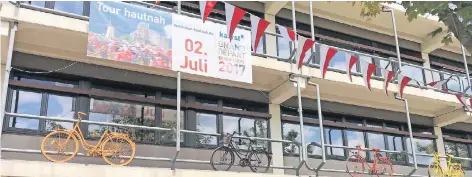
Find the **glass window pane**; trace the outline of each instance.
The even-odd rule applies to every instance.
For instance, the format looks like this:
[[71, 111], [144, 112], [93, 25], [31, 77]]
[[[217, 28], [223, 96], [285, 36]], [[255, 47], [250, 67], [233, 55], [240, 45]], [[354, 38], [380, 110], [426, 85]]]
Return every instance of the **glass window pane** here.
[[[367, 133], [368, 141], [368, 145], [369, 149], [375, 148], [386, 149], [385, 147], [385, 143], [384, 136], [383, 134], [369, 133]], [[373, 160], [374, 154], [373, 152], [370, 152], [370, 154], [369, 158], [372, 160]], [[381, 155], [384, 156], [387, 154], [384, 152], [380, 152]]]
[[[403, 64], [402, 71], [403, 75], [407, 76], [419, 82], [419, 84], [424, 85], [424, 80], [423, 73], [421, 68], [408, 65]], [[418, 83], [416, 83], [413, 81], [410, 83], [415, 85]]]
[[[13, 90], [13, 94], [11, 112], [23, 114], [36, 115], [40, 115], [41, 104], [42, 94], [34, 92]], [[10, 120], [9, 127], [39, 130], [39, 119], [32, 119], [16, 117], [12, 117]]]
[[[119, 102], [115, 101], [99, 100], [92, 98], [90, 104], [90, 109], [89, 120], [93, 121], [104, 122], [108, 122], [122, 124], [140, 125], [147, 126], [154, 126], [154, 106], [143, 105], [132, 103]], [[105, 130], [116, 132], [127, 133], [133, 139], [138, 141], [153, 142], [155, 137], [154, 136], [154, 131], [150, 130], [140, 130], [131, 128], [117, 127], [106, 126], [96, 125], [88, 125], [88, 132], [90, 137], [100, 137]]]
[[[402, 137], [396, 136], [387, 135], [388, 145], [388, 150], [399, 151], [404, 151], [403, 146], [403, 142]], [[390, 159], [392, 163], [404, 163], [405, 161], [405, 157], [407, 157], [403, 154], [397, 153], [389, 153]]]
[[[456, 144], [458, 153], [456, 156], [465, 158], [469, 158], [469, 152], [466, 144]], [[461, 163], [463, 167], [470, 168], [471, 166], [471, 165], [470, 161], [466, 160], [457, 160], [455, 161]]]
[[[197, 114], [197, 131], [201, 132], [212, 133], [217, 133], [216, 117], [218, 117], [214, 114], [198, 113]], [[217, 145], [217, 139], [215, 136], [201, 135], [197, 135], [199, 134], [196, 135], [197, 139], [197, 143], [203, 145]]]
[[[177, 110], [173, 109], [169, 109], [163, 108], [162, 111], [162, 116], [161, 114], [162, 120], [161, 127], [173, 129], [176, 128], [177, 116]], [[176, 135], [174, 131], [161, 131], [160, 138], [161, 142], [165, 144], [174, 144], [176, 141]], [[181, 110], [180, 116], [181, 118], [180, 124], [181, 123], [180, 127], [183, 129], [184, 127], [184, 122], [185, 112]], [[181, 142], [185, 141], [184, 140], [183, 135], [184, 137], [184, 133], [181, 133]]]
[[[357, 147], [355, 146], [360, 145], [363, 149], [365, 146], [364, 133], [362, 132], [348, 130], [346, 131], [347, 137], [348, 147]], [[364, 156], [366, 155], [365, 152], [361, 152], [361, 155]], [[356, 150], [352, 150], [349, 152], [354, 152]], [[348, 153], [350, 154], [352, 153]]]
[[[285, 140], [296, 141], [300, 142], [301, 141], [300, 130], [300, 126], [297, 124], [284, 123], [282, 126], [283, 130], [283, 139]], [[308, 143], [315, 142], [320, 143], [320, 134], [319, 127], [311, 126], [306, 126], [305, 124], [304, 129], [304, 135], [306, 143]], [[284, 149], [284, 153], [291, 154], [299, 154], [299, 148], [296, 144], [288, 143], [284, 143], [283, 145]], [[309, 155], [321, 155], [321, 148], [313, 146], [308, 146], [307, 149]]]
[[292, 45], [290, 41], [286, 40], [285, 39], [281, 37], [277, 37], [277, 43], [278, 57], [282, 58], [287, 59], [290, 57], [291, 51], [291, 47]]
[[[73, 119], [75, 116], [75, 98], [67, 96], [51, 95], [51, 93], [48, 97], [47, 116], [53, 117], [68, 118]], [[69, 122], [65, 122], [49, 121], [47, 119], [46, 124], [46, 131], [50, 131], [58, 129], [69, 129], [69, 130], [73, 128], [73, 123]]]
[[75, 85], [70, 83], [62, 82], [55, 81], [42, 79], [30, 78], [21, 77], [20, 80], [22, 81], [41, 84], [48, 85], [50, 85], [64, 87], [69, 87], [73, 88]]
[[31, 5], [35, 6], [44, 7], [45, 7], [45, 1], [30, 1]]
[[[258, 44], [258, 47], [256, 52], [254, 53], [262, 54], [266, 53], [264, 52], [265, 44], [265, 35], [266, 34], [262, 35]], [[251, 50], [254, 51], [254, 49]]]
[[[457, 77], [452, 77], [446, 84], [446, 85], [449, 90], [457, 92], [461, 92], [462, 91], [461, 88], [460, 84]], [[447, 79], [452, 76], [449, 74], [443, 74], [444, 78], [445, 79]]]
[[[418, 154], [431, 154], [435, 153], [434, 143], [433, 140], [425, 139], [418, 139], [414, 138], [413, 141], [413, 145], [417, 147], [415, 147], [415, 152]], [[416, 155], [418, 164], [426, 165], [430, 164], [433, 160], [433, 158], [431, 157], [426, 156], [422, 156]], [[411, 154], [411, 147], [410, 140], [408, 137], [406, 142], [407, 144], [407, 149]], [[409, 155], [409, 163], [412, 163], [412, 155]]]
[[[342, 131], [337, 129], [325, 128], [325, 132], [326, 144], [336, 145], [341, 146], [343, 146], [343, 140]], [[340, 156], [344, 156], [344, 150], [341, 148], [333, 148], [329, 147], [328, 149], [327, 147], [327, 154], [330, 155]]]
[[83, 15], [83, 1], [55, 1], [54, 8], [56, 10], [57, 10], [70, 13], [79, 15]]
[[337, 52], [333, 57], [328, 66], [330, 68], [338, 69], [344, 71], [346, 71], [347, 66], [346, 63], [345, 56], [344, 52]]

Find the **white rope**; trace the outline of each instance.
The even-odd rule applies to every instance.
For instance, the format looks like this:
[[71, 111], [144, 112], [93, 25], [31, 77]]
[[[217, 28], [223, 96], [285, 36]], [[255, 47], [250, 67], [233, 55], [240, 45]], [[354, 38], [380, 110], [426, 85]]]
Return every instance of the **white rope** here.
[[17, 68], [11, 67], [11, 69], [16, 70], [22, 72], [33, 74], [47, 74], [60, 71], [68, 68], [76, 64], [77, 63], [79, 62], [77, 61], [74, 62], [61, 68], [55, 69], [56, 70], [44, 71], [38, 72], [34, 71], [30, 71]]

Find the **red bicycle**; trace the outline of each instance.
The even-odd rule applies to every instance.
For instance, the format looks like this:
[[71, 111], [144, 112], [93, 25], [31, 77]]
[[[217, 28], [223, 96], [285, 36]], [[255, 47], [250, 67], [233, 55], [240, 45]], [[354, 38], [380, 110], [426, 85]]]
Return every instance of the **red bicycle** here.
[[369, 165], [365, 159], [366, 158], [361, 155], [361, 152], [365, 152], [364, 151], [359, 144], [356, 147], [356, 151], [352, 152], [352, 155], [349, 156], [346, 161], [346, 169], [349, 174], [353, 177], [360, 177], [364, 175], [362, 174], [365, 174], [366, 167], [368, 171], [368, 174], [373, 175], [377, 175], [378, 177], [381, 175], [389, 176], [391, 177], [393, 174], [393, 167], [388, 156], [383, 156], [383, 155], [379, 153], [380, 149], [381, 148], [373, 148], [372, 150], [374, 155], [373, 158], [373, 162], [372, 166]]

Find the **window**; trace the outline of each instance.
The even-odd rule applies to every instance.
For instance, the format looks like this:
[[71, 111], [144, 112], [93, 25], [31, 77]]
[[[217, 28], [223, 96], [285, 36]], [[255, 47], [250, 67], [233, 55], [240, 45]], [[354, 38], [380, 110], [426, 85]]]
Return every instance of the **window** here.
[[[445, 142], [445, 150], [446, 154], [455, 155], [453, 156], [458, 157], [469, 158], [469, 151], [467, 145], [465, 144], [450, 142]], [[471, 168], [471, 164], [470, 161], [466, 160], [453, 159], [454, 162], [459, 162], [465, 168]]]
[[[121, 102], [106, 100], [102, 100], [91, 98], [90, 107], [89, 120], [93, 121], [104, 122], [116, 123], [121, 124], [127, 124], [149, 126], [154, 126], [154, 106], [131, 103]], [[97, 138], [101, 136], [105, 130], [109, 130], [113, 132], [117, 132], [126, 133], [133, 139], [137, 141], [148, 142], [153, 142], [155, 137], [154, 131], [150, 130], [143, 130], [131, 128], [117, 127], [104, 126], [98, 125], [88, 125], [88, 133], [89, 137], [95, 137]]]
[[43, 1], [29, 1], [30, 4], [34, 6], [43, 7], [45, 7], [45, 3], [47, 2]]
[[[18, 90], [13, 90], [12, 97], [12, 105], [10, 111], [14, 113], [34, 115], [40, 115], [41, 113], [42, 94], [40, 93], [28, 91]], [[39, 130], [39, 119], [33, 119], [17, 117], [10, 118], [9, 127], [15, 128], [35, 130]]]
[[[425, 165], [429, 165], [432, 161], [433, 160], [432, 157], [426, 156], [422, 156], [417, 154], [431, 154], [435, 153], [435, 148], [434, 141], [429, 139], [424, 139], [414, 138], [413, 141], [413, 145], [415, 149], [417, 161], [418, 164]], [[410, 138], [406, 138], [407, 150], [410, 154], [412, 152], [411, 147]], [[413, 155], [409, 155], [409, 163], [413, 163], [412, 156]]]
[[293, 46], [292, 42], [289, 41], [281, 37], [277, 37], [277, 56], [281, 58], [286, 59], [288, 60], [291, 55], [292, 51], [292, 46]]
[[[388, 150], [399, 151], [401, 152], [404, 151], [403, 140], [401, 136], [386, 135], [388, 144]], [[401, 163], [405, 163], [405, 156], [404, 154], [396, 153], [389, 153], [390, 159], [392, 163], [396, 164]]]
[[[212, 133], [217, 133], [217, 115], [215, 114], [201, 113], [197, 113], [197, 131], [199, 132]], [[217, 137], [209, 135], [205, 135], [197, 134], [196, 139], [197, 137], [197, 144], [202, 145], [217, 145]]]
[[[177, 111], [176, 109], [172, 109], [162, 108], [161, 121], [161, 127], [164, 128], [169, 128], [171, 129], [176, 128], [177, 119]], [[174, 144], [176, 141], [176, 135], [174, 131], [162, 131], [160, 135], [160, 141], [165, 144]], [[181, 117], [180, 122], [180, 129], [184, 129], [185, 112], [181, 110], [180, 117]], [[181, 133], [181, 142], [184, 142], [184, 133]]]
[[[300, 132], [300, 128], [299, 124], [285, 123], [283, 123], [282, 127], [283, 137], [281, 137], [285, 140], [294, 141], [300, 142], [301, 140]], [[315, 142], [319, 143], [321, 142], [320, 137], [320, 131], [319, 127], [317, 127], [309, 125], [304, 125], [304, 132], [303, 136], [305, 137], [305, 142], [308, 143]], [[299, 154], [299, 148], [296, 144], [292, 143], [283, 143], [284, 153], [289, 154]], [[307, 147], [308, 155], [321, 155], [321, 148], [316, 146], [309, 146]]]
[[[326, 144], [341, 146], [343, 146], [343, 140], [342, 131], [338, 129], [329, 128], [325, 128], [325, 132]], [[336, 148], [328, 147], [327, 149], [327, 153], [328, 155], [337, 156], [344, 156], [344, 150], [341, 148]]]
[[57, 10], [61, 11], [78, 15], [83, 15], [84, 13], [84, 2], [82, 1], [55, 1], [54, 5], [54, 9]]
[[[368, 145], [369, 149], [375, 148], [386, 149], [384, 136], [383, 134], [375, 133], [367, 133], [367, 135]], [[374, 154], [373, 152], [369, 152], [369, 159], [372, 160], [373, 160]], [[381, 155], [384, 156], [387, 154], [384, 152], [380, 152]]]
[[[267, 121], [258, 119], [251, 119], [240, 117], [233, 116], [223, 115], [223, 133], [228, 133], [233, 134], [231, 133], [235, 132], [242, 135], [240, 136], [254, 137], [267, 138], [268, 133], [267, 130]], [[234, 139], [234, 142], [242, 149], [246, 149], [249, 142], [249, 140], [245, 139]], [[256, 144], [251, 145], [254, 147], [263, 147], [268, 148], [268, 143], [265, 141], [256, 141]]]
[[[52, 117], [68, 118], [72, 119], [76, 117], [75, 112], [75, 103], [76, 101], [74, 97], [58, 95], [49, 94], [48, 96], [47, 111], [47, 116]], [[74, 124], [70, 122], [62, 122], [52, 121], [46, 120], [46, 129], [47, 131], [51, 131], [57, 129], [72, 129]]]
[[[364, 134], [363, 132], [354, 131], [350, 130], [348, 130], [344, 132], [346, 132], [346, 136], [347, 146], [350, 147], [355, 147], [358, 145], [362, 146], [360, 147], [365, 147], [365, 143]], [[365, 152], [361, 152], [361, 155], [365, 156], [366, 155]], [[350, 152], [354, 152], [356, 150], [354, 150]], [[351, 153], [348, 154], [351, 155]]]
[[[414, 66], [402, 63], [402, 74], [411, 78], [419, 82], [419, 84], [424, 85], [424, 78], [423, 69], [418, 66]], [[398, 64], [397, 65], [398, 67]]]

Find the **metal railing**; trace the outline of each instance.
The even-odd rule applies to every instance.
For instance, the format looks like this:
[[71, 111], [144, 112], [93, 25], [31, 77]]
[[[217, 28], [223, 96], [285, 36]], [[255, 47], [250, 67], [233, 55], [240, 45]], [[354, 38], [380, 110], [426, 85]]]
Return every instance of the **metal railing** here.
[[[440, 80], [441, 79], [436, 77], [446, 78], [451, 76], [455, 79], [446, 84], [449, 90], [450, 91], [467, 95], [472, 96], [472, 91], [468, 91], [469, 87], [467, 82], [465, 82], [466, 78], [466, 74], [449, 73], [449, 72], [433, 69], [404, 62], [402, 62], [402, 68], [406, 70], [407, 66], [409, 71], [417, 70], [415, 71], [418, 72], [412, 75], [406, 75], [409, 77], [419, 81], [421, 88], [426, 88], [435, 90], [440, 92], [444, 92], [443, 90], [430, 87], [425, 87], [427, 83]], [[45, 12], [68, 17], [88, 21], [89, 17], [82, 15], [64, 12], [48, 8], [35, 6], [25, 3], [21, 3], [17, 6], [24, 8]], [[330, 45], [327, 45], [340, 51], [368, 57], [372, 58], [374, 60], [381, 60], [387, 62], [390, 68], [393, 64], [398, 69], [398, 62], [394, 59], [386, 58], [364, 53]], [[268, 44], [263, 40], [260, 41], [264, 49], [263, 53], [252, 52], [252, 55], [263, 57], [272, 58], [283, 61], [293, 62], [294, 50], [289, 50], [288, 57], [289, 58], [281, 57], [277, 54], [269, 54], [267, 52]], [[137, 1], [127, 2], [128, 3], [171, 12], [176, 12], [178, 8], [171, 8], [160, 6], [153, 6], [153, 4]], [[264, 37], [270, 36], [278, 38], [276, 41], [283, 40], [280, 34], [265, 31]], [[181, 14], [190, 17], [198, 18], [201, 16], [189, 12], [181, 11]], [[222, 24], [226, 24], [226, 22], [224, 21], [212, 18], [208, 18], [207, 20]], [[339, 72], [346, 72], [344, 68], [343, 69], [328, 67], [328, 70]], [[310, 63], [306, 63], [306, 66], [319, 67], [319, 64], [315, 63], [315, 58]], [[378, 80], [382, 80], [381, 73], [376, 73], [373, 78]], [[276, 48], [277, 53], [281, 51], [278, 44], [269, 44], [274, 46], [270, 46]], [[317, 41], [315, 48], [319, 47], [319, 45], [326, 45], [321, 41]], [[250, 30], [250, 27], [238, 25], [238, 28]], [[354, 72], [353, 75], [359, 75], [359, 72]], [[340, 42], [332, 41], [338, 43]], [[410, 84], [411, 86], [415, 84]]]
[[[210, 161], [201, 160], [185, 159], [180, 159], [178, 158], [180, 151], [180, 144], [176, 143], [176, 152], [173, 158], [148, 157], [144, 156], [136, 156], [135, 159], [146, 160], [165, 161], [169, 161], [171, 164], [171, 169], [175, 170], [175, 163], [180, 162], [195, 163], [210, 164]], [[165, 128], [159, 127], [154, 127], [135, 125], [127, 124], [123, 124], [104, 122], [91, 121], [87, 120], [81, 120], [81, 123], [85, 123], [89, 124], [109, 126], [131, 128], [147, 130], [168, 131], [173, 131], [177, 134], [176, 129]], [[55, 117], [42, 116], [23, 114], [5, 112], [5, 116], [20, 117], [25, 118], [47, 120], [54, 121], [67, 122], [71, 122], [75, 123], [79, 121], [76, 119], [67, 119]], [[282, 140], [266, 138], [254, 137], [238, 136], [234, 136], [234, 138], [254, 140], [261, 141], [283, 143], [291, 143], [296, 144], [300, 147], [302, 145], [295, 141]], [[0, 147], [0, 151], [10, 152], [31, 153], [41, 153], [41, 150], [29, 149], [22, 149], [8, 148]], [[201, 135], [217, 136], [221, 136], [221, 134], [214, 133], [200, 132], [191, 130], [187, 130], [181, 129], [179, 134], [182, 133], [187, 133]], [[296, 166], [275, 166], [271, 165], [270, 168], [277, 169], [290, 169], [294, 170], [299, 171], [304, 161]], [[180, 136], [177, 136], [176, 142], [180, 142]], [[76, 154], [80, 156], [85, 156], [85, 154], [80, 153]]]

